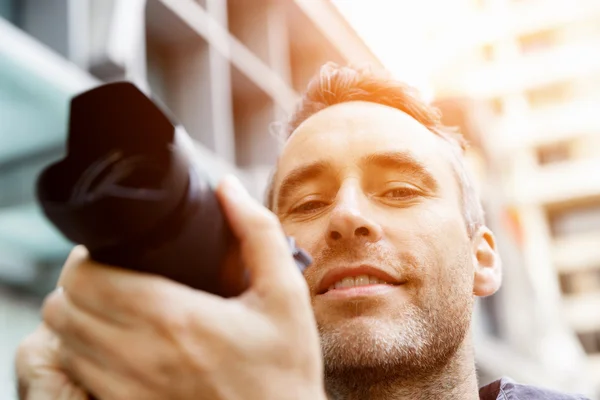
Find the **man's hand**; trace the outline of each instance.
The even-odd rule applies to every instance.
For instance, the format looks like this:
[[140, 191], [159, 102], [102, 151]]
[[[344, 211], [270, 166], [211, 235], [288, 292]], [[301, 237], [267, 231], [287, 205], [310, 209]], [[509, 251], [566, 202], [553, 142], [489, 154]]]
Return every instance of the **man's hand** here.
[[59, 339], [42, 323], [35, 331], [22, 341], [17, 352], [16, 361], [16, 371], [19, 383], [19, 398], [23, 400], [84, 400], [88, 398], [83, 389], [73, 383], [60, 367], [59, 350]]
[[204, 399], [325, 399], [319, 340], [306, 283], [295, 265], [280, 225], [276, 217], [252, 199], [236, 180], [230, 179], [220, 186], [218, 194], [231, 227], [240, 244], [241, 260], [251, 275], [250, 288], [237, 298], [226, 299], [193, 289], [161, 277], [100, 265], [91, 261], [83, 247], [76, 248], [67, 261], [61, 279], [64, 289], [53, 292], [46, 300], [43, 311], [44, 320], [61, 341], [61, 364], [71, 377], [101, 400]]

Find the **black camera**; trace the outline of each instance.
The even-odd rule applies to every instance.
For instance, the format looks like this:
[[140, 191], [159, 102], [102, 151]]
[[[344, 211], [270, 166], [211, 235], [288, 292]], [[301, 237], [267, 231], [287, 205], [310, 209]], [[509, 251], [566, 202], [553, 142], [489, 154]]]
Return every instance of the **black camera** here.
[[[224, 296], [238, 295], [226, 282], [245, 280], [243, 268], [236, 271], [240, 276], [225, 281], [223, 273], [225, 261], [235, 243], [214, 193], [214, 185], [195, 152], [193, 143], [186, 131], [131, 83], [118, 82], [104, 85], [79, 95], [71, 101], [67, 156], [44, 170], [37, 181], [37, 197], [46, 216], [71, 241], [85, 245], [92, 259], [98, 262], [135, 270], [158, 274], [201, 290]], [[295, 246], [290, 238], [290, 248], [301, 271], [310, 263], [310, 257]]]

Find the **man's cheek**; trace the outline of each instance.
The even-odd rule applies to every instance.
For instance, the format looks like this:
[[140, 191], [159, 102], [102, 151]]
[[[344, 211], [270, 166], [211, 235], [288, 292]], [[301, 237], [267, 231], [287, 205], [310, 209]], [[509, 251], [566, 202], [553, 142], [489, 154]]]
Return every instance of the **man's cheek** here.
[[413, 250], [413, 244], [417, 246], [424, 242], [430, 245], [435, 244], [435, 239], [439, 234], [446, 222], [447, 216], [441, 215], [441, 213], [428, 207], [415, 207], [414, 209], [394, 210], [394, 213], [389, 212], [380, 216], [379, 221], [387, 237], [393, 242], [397, 243], [402, 247], [409, 245], [409, 249]]
[[452, 215], [451, 210], [429, 210], [420, 214], [410, 225], [414, 241], [425, 246], [421, 252], [427, 259], [427, 264], [431, 264], [435, 265], [443, 263], [447, 260], [449, 255], [455, 254], [458, 250], [463, 248], [468, 240], [465, 224], [461, 216]]

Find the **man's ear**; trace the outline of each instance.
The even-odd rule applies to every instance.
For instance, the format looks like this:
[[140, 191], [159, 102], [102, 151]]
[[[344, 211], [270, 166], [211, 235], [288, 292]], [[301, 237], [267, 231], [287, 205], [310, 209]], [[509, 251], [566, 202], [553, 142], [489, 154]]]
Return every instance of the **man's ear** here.
[[492, 232], [485, 226], [481, 226], [476, 232], [472, 239], [473, 250], [474, 276], [473, 294], [480, 297], [485, 297], [493, 294], [500, 288], [502, 277], [502, 270], [501, 261], [496, 246], [495, 238]]

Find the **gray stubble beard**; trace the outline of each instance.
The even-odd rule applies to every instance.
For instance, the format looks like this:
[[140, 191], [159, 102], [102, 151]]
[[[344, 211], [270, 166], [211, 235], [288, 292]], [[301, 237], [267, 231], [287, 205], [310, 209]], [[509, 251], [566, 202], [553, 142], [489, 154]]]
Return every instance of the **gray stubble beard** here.
[[[368, 318], [363, 322], [350, 320], [332, 329], [319, 326], [324, 360], [325, 380], [327, 390], [331, 393], [351, 392], [356, 394], [377, 387], [377, 392], [386, 392], [386, 386], [408, 385], [424, 380], [442, 371], [459, 349], [470, 327], [470, 301], [460, 305], [447, 303], [457, 300], [455, 298], [446, 298], [441, 304], [426, 308], [412, 304], [405, 305], [402, 311], [402, 321]], [[361, 398], [371, 398], [368, 394], [364, 393]]]

